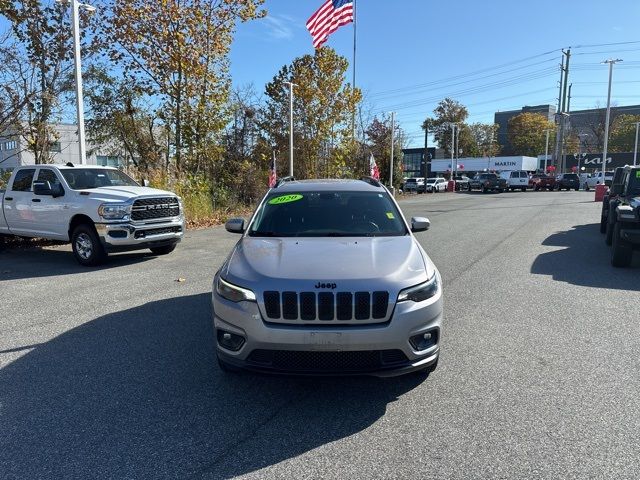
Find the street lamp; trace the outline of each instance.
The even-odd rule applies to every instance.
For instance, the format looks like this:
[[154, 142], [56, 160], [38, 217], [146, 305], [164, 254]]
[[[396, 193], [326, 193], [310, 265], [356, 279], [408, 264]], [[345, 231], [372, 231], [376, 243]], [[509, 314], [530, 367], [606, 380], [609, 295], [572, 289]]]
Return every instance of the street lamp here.
[[610, 59], [602, 62], [609, 65], [609, 74], [608, 91], [606, 115], [605, 126], [604, 144], [602, 166], [602, 183], [596, 186], [595, 201], [601, 201], [604, 197], [606, 189], [605, 181], [606, 175], [606, 170], [608, 142], [609, 133], [610, 113], [611, 94], [612, 84], [613, 67], [617, 62], [621, 62], [621, 59]]
[[88, 4], [81, 3], [77, 0], [55, 0], [56, 3], [66, 6], [71, 4], [72, 10], [72, 24], [73, 30], [75, 74], [76, 96], [77, 115], [78, 127], [79, 156], [80, 164], [86, 164], [86, 159], [85, 129], [84, 120], [84, 109], [82, 83], [81, 60], [80, 42], [79, 9], [81, 8], [90, 14], [95, 12], [96, 8]]

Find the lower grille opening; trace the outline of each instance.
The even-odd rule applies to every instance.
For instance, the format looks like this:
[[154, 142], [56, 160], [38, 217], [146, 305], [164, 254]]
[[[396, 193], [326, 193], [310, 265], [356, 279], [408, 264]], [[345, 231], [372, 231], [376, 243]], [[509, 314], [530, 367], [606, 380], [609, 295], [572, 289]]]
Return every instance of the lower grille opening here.
[[409, 362], [402, 350], [328, 352], [304, 351], [269, 350], [258, 349], [253, 351], [248, 358], [248, 362], [260, 367], [283, 371], [296, 372], [306, 372], [351, 373], [374, 371], [386, 368], [401, 366]]

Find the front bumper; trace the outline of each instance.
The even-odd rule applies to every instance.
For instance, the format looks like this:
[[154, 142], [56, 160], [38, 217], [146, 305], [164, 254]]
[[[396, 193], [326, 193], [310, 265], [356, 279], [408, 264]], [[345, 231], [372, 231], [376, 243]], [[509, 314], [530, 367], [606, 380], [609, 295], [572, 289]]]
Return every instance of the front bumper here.
[[185, 220], [183, 216], [166, 219], [162, 219], [158, 221], [150, 222], [125, 222], [103, 223], [96, 224], [96, 230], [101, 241], [106, 250], [110, 252], [134, 250], [172, 245], [181, 241], [185, 231]]
[[[265, 323], [255, 302], [233, 303], [218, 296], [214, 291], [212, 299], [214, 328], [216, 332], [217, 353], [221, 360], [234, 366], [258, 372], [305, 375], [370, 375], [382, 377], [395, 376], [426, 368], [436, 363], [439, 355], [443, 314], [442, 289], [435, 297], [419, 303], [409, 302], [398, 303], [389, 322], [383, 324], [359, 325], [288, 325]], [[236, 352], [221, 346], [218, 337], [220, 332], [241, 336], [245, 341]], [[415, 350], [409, 340], [413, 336], [431, 334], [435, 342], [421, 351]], [[273, 357], [293, 359], [296, 365], [286, 366], [282, 362], [270, 361]], [[380, 354], [381, 362], [360, 363], [362, 358], [373, 358]], [[313, 362], [316, 357], [323, 368], [314, 368]], [[385, 362], [384, 357], [390, 353], [395, 361]], [[336, 361], [336, 363], [324, 363], [327, 359]]]

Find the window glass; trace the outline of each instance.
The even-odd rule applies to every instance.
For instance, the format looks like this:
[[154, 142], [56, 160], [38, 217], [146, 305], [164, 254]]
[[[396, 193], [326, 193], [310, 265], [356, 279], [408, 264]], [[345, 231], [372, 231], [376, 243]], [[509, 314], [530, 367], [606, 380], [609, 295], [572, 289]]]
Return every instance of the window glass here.
[[319, 237], [400, 236], [408, 234], [401, 215], [387, 194], [372, 192], [320, 192], [283, 193], [277, 192], [272, 194], [266, 199], [250, 229], [249, 235], [253, 237]]
[[54, 188], [58, 187], [60, 185], [60, 181], [54, 171], [50, 169], [41, 169], [38, 174], [37, 180], [43, 182], [47, 181], [50, 182], [51, 187]]
[[84, 190], [109, 186], [138, 186], [140, 185], [124, 173], [117, 170], [106, 169], [76, 168], [63, 169], [61, 173], [71, 188], [75, 190]]
[[33, 179], [35, 173], [35, 169], [23, 169], [18, 171], [14, 179], [12, 187], [12, 191], [20, 191], [27, 192], [31, 191]]

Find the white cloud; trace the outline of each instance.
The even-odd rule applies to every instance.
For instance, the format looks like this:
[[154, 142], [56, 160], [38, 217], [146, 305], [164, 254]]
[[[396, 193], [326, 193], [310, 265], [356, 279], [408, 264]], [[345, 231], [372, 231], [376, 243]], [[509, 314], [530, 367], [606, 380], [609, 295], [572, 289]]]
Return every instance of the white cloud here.
[[268, 30], [268, 34], [273, 38], [279, 40], [291, 40], [294, 36], [294, 29], [299, 27], [298, 21], [292, 17], [285, 15], [268, 15], [264, 20]]

